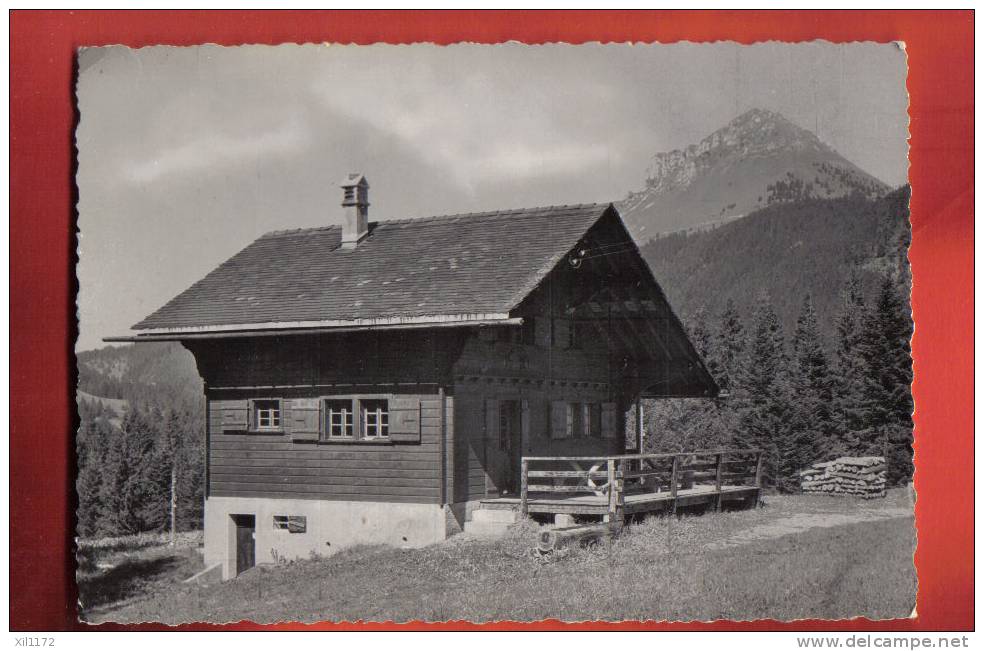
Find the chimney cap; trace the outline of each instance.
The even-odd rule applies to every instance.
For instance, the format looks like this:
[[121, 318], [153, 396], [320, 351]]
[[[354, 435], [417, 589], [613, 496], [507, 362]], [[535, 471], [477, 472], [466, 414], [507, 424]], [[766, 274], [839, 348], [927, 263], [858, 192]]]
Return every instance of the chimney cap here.
[[340, 184], [341, 188], [346, 188], [360, 186], [368, 187], [368, 182], [364, 175], [356, 172], [357, 173], [349, 173], [346, 177]]

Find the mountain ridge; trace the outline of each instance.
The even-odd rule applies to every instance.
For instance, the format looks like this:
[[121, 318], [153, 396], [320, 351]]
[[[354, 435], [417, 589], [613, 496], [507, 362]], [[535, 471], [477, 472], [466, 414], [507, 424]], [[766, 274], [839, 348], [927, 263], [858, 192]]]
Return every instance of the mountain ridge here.
[[848, 160], [810, 131], [796, 125], [780, 114], [762, 109], [751, 109], [698, 142], [684, 148], [655, 154], [649, 162], [644, 189], [630, 194], [617, 205], [631, 233], [640, 243], [662, 232], [681, 230], [724, 219], [732, 219], [771, 205], [814, 198], [834, 198], [856, 194], [870, 199], [888, 193], [889, 187]]

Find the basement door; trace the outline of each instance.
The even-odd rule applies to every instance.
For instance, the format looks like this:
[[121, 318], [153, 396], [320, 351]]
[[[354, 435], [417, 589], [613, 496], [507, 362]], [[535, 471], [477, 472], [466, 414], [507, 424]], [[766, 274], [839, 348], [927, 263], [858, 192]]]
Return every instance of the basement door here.
[[486, 493], [492, 495], [518, 495], [520, 487], [521, 460], [528, 420], [528, 406], [525, 400], [490, 400], [486, 401], [485, 457], [486, 461]]
[[236, 531], [236, 576], [255, 566], [255, 515], [234, 515], [233, 518]]

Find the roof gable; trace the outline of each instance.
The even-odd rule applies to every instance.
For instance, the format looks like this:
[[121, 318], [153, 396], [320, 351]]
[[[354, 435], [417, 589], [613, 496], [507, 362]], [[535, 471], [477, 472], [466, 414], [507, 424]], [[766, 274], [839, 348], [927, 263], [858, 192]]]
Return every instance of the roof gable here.
[[614, 211], [610, 204], [586, 204], [370, 223], [370, 234], [353, 250], [342, 250], [340, 226], [273, 232], [261, 237], [135, 326], [138, 330], [163, 332], [291, 327], [322, 324], [369, 323], [388, 320], [416, 320], [454, 315], [505, 318], [541, 281], [607, 211]]

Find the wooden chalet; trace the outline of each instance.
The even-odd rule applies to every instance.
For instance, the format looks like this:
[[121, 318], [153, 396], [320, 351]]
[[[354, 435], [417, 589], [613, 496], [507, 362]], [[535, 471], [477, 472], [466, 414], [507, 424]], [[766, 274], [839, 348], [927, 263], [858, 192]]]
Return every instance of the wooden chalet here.
[[[562, 513], [607, 513], [610, 502], [593, 477], [627, 478], [633, 472], [642, 477], [640, 411], [632, 409], [642, 397], [714, 397], [718, 390], [612, 204], [575, 205], [389, 221], [368, 222], [368, 182], [357, 174], [343, 181], [345, 225], [267, 233], [138, 324], [130, 341], [178, 340], [193, 353], [205, 385], [207, 446], [205, 557], [229, 578], [258, 562], [328, 553], [358, 542], [421, 547], [463, 530], [482, 508]], [[530, 494], [529, 468], [544, 457], [557, 458], [590, 485], [588, 495], [558, 495], [589, 503], [583, 510], [538, 505]], [[722, 494], [722, 457], [717, 455], [717, 495]], [[678, 460], [674, 459], [672, 494], [678, 500], [677, 484]]]

